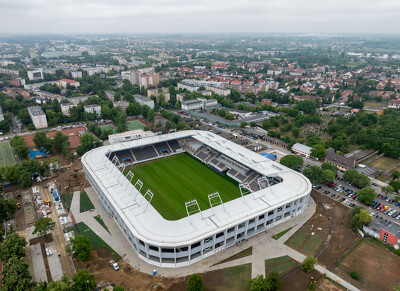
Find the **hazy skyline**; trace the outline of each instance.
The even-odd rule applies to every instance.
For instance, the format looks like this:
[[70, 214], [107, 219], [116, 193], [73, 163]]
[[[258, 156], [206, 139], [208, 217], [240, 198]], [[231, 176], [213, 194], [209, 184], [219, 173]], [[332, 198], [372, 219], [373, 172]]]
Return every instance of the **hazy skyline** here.
[[348, 1], [340, 0], [249, 0], [147, 0], [143, 1], [133, 0], [88, 0], [84, 1], [78, 0], [63, 1], [45, 0], [28, 1], [24, 0], [0, 0], [2, 15], [0, 19], [0, 33], [183, 33], [217, 33], [250, 32], [305, 33], [399, 33], [400, 1], [390, 0], [373, 1], [369, 0], [352, 0]]

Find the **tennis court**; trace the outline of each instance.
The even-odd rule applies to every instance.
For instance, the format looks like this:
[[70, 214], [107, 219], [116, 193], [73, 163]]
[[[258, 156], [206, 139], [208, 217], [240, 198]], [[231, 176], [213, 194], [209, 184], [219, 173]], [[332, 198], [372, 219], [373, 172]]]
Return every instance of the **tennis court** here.
[[2, 167], [8, 165], [12, 165], [16, 163], [16, 160], [14, 154], [10, 145], [8, 141], [4, 142], [1, 142], [0, 145], [0, 166]]
[[138, 121], [132, 120], [134, 121], [127, 121], [127, 124], [126, 125], [128, 130], [135, 130], [140, 129], [144, 130], [145, 126], [141, 123]]

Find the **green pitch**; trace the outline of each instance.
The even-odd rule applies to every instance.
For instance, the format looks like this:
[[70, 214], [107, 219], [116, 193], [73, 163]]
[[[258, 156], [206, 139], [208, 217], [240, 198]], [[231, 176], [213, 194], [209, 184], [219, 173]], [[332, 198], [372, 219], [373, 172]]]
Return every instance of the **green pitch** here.
[[[151, 204], [166, 220], [178, 220], [187, 216], [185, 202], [196, 199], [202, 211], [210, 208], [208, 194], [219, 192], [221, 198], [224, 203], [237, 198], [241, 196], [237, 182], [227, 176], [222, 176], [215, 172], [187, 153], [183, 153], [131, 166], [126, 168], [134, 173], [133, 184], [139, 179], [144, 183], [141, 192], [143, 195], [149, 188], [154, 194]], [[125, 173], [129, 172], [126, 169]]]
[[6, 142], [1, 142], [0, 145], [0, 166], [12, 165], [16, 163], [16, 161], [14, 155], [14, 154], [8, 141]]
[[136, 120], [132, 121], [128, 121], [126, 122], [126, 126], [128, 130], [135, 130], [140, 129], [144, 130], [145, 126], [141, 123], [139, 121], [135, 121]]

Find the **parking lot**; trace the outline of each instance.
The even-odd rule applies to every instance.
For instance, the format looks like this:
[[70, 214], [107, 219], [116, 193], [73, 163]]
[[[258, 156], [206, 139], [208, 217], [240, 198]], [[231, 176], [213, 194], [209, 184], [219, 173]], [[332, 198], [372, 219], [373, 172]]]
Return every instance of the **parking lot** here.
[[379, 219], [385, 219], [392, 222], [400, 223], [400, 202], [395, 203], [391, 197], [387, 197], [381, 194], [381, 188], [375, 185], [370, 185], [375, 191], [378, 195], [375, 200], [373, 205], [369, 206], [359, 201], [358, 200], [357, 193], [360, 189], [352, 185], [350, 185], [339, 176], [337, 176], [335, 180], [332, 184], [328, 184], [320, 185], [314, 188], [335, 200], [339, 200], [346, 205], [350, 207], [361, 206], [368, 210], [373, 216]]

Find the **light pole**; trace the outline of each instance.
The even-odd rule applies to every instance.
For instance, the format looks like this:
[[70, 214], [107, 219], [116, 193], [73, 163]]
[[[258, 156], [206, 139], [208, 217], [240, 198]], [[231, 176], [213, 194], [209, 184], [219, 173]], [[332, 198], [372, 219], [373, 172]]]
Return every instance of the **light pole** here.
[[87, 290], [91, 290], [89, 288], [89, 280], [86, 281], [87, 285]]

